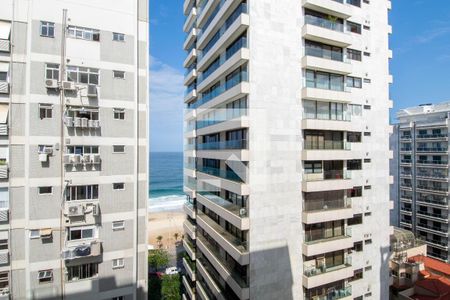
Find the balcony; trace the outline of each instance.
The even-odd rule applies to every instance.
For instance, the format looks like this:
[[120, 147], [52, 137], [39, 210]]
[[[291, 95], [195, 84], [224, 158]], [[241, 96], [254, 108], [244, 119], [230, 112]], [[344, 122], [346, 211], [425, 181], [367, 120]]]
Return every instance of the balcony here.
[[420, 216], [430, 220], [441, 221], [439, 222], [448, 223], [449, 221], [449, 217], [448, 213], [446, 214], [441, 214], [434, 213], [427, 211], [421, 211], [419, 210], [416, 212], [418, 217], [419, 216]]
[[206, 135], [206, 134], [243, 128], [249, 128], [249, 122], [247, 116], [247, 109], [230, 109], [222, 108], [220, 109], [216, 109], [214, 118], [210, 119], [201, 119], [196, 122], [197, 130], [197, 135]]
[[321, 173], [310, 173], [304, 174], [302, 184], [302, 190], [305, 192], [313, 192], [333, 190], [339, 190], [350, 189], [353, 187], [353, 183], [351, 179], [351, 172], [343, 170], [326, 170]]
[[[79, 243], [79, 242], [75, 245], [70, 246], [65, 248], [62, 253], [62, 257], [66, 262], [71, 261], [77, 259], [89, 258], [98, 257], [102, 254], [102, 243], [96, 240], [96, 241], [87, 242]], [[69, 242], [72, 244], [74, 242]]]
[[64, 122], [67, 128], [84, 129], [99, 129], [100, 127], [100, 122], [98, 119], [94, 120], [86, 118], [76, 117], [75, 117], [68, 116], [64, 117]]
[[223, 218], [241, 230], [248, 230], [250, 223], [247, 213], [247, 209], [236, 205], [231, 202], [224, 199], [214, 194], [207, 192], [199, 192], [197, 196], [197, 201], [203, 205], [210, 209]]
[[191, 286], [191, 285], [187, 279], [186, 276], [183, 275], [182, 277], [182, 281], [186, 291], [187, 291], [188, 294], [190, 299], [193, 300], [195, 300], [195, 288]]
[[439, 134], [418, 134], [416, 137], [417, 140], [448, 140], [448, 134], [446, 133], [441, 133]]
[[192, 101], [196, 99], [197, 97], [197, 91], [194, 87], [193, 89], [189, 90], [186, 91], [184, 99], [184, 103], [187, 103]]
[[[316, 260], [310, 261], [305, 262], [303, 268], [304, 272], [303, 277], [303, 283], [304, 287], [308, 289], [315, 288], [322, 285], [329, 283], [347, 279], [353, 277], [353, 270], [351, 262], [351, 257], [346, 257], [343, 262], [339, 265], [327, 268], [324, 262], [322, 266], [318, 266]], [[351, 289], [350, 294], [351, 296]]]
[[417, 223], [417, 228], [427, 232], [431, 232], [431, 233], [440, 235], [446, 237], [448, 237], [448, 227], [439, 227], [426, 224]]
[[196, 259], [196, 254], [195, 247], [191, 242], [186, 239], [188, 238], [184, 238], [183, 241], [183, 246], [186, 251], [191, 259], [191, 260], [195, 261]]
[[329, 292], [318, 296], [317, 295], [311, 296], [307, 296], [303, 299], [308, 300], [350, 300], [354, 299], [352, 296], [352, 287], [350, 286], [345, 286], [347, 287], [338, 288], [334, 287], [331, 289], [327, 289], [330, 290]]
[[418, 166], [429, 167], [439, 167], [448, 168], [448, 161], [438, 160], [417, 160], [417, 164]]
[[241, 299], [249, 299], [249, 288], [246, 278], [244, 278], [227, 263], [222, 257], [219, 250], [208, 242], [203, 236], [199, 236], [198, 243], [198, 247], [206, 258], [207, 258], [225, 282], [229, 285], [236, 295]]
[[183, 11], [184, 15], [188, 15], [189, 12], [191, 8], [192, 8], [196, 1], [194, 0], [184, 0], [183, 7]]
[[245, 170], [242, 174], [238, 174], [231, 170], [224, 170], [216, 168], [207, 167], [201, 166], [200, 165], [197, 169], [198, 172], [201, 172], [212, 176], [217, 177], [235, 182], [242, 183], [245, 181], [246, 177]]
[[[215, 271], [211, 266], [207, 265], [206, 266], [207, 261], [201, 261], [199, 260], [201, 259], [197, 260], [197, 268], [207, 286], [208, 286], [209, 290], [214, 296], [217, 300], [226, 300], [226, 298], [223, 294], [221, 287], [219, 285], [210, 273], [216, 272]], [[208, 295], [206, 299], [209, 299]]]
[[96, 166], [100, 166], [101, 162], [100, 154], [65, 154], [64, 157], [64, 165], [67, 166], [71, 166], [75, 168], [78, 167], [84, 167], [88, 165], [90, 165], [94, 170]]
[[191, 280], [191, 281], [195, 281], [196, 280], [195, 267], [195, 263], [191, 261], [190, 262], [190, 258], [183, 257], [182, 262], [183, 260], [183, 265], [187, 273]]
[[312, 56], [308, 54], [302, 58], [302, 68], [312, 69], [317, 71], [332, 72], [345, 75], [349, 74], [353, 72], [353, 66], [348, 62], [329, 59], [316, 56], [316, 55]]
[[0, 94], [9, 94], [9, 83], [5, 81], [0, 81]]
[[[351, 151], [351, 144], [343, 141], [330, 141], [326, 140], [326, 141], [318, 145], [312, 145], [305, 140], [304, 149], [306, 149], [302, 151], [302, 160], [311, 160], [309, 161], [318, 160], [342, 160], [355, 159], [358, 155], [353, 151]], [[359, 155], [362, 156], [362, 153]]]
[[194, 48], [190, 50], [188, 55], [183, 63], [183, 67], [186, 68], [188, 68], [194, 62], [197, 57], [197, 50]]
[[421, 184], [419, 183], [416, 188], [418, 191], [423, 192], [428, 192], [440, 194], [448, 194], [448, 186], [432, 185]]
[[193, 27], [187, 36], [185, 41], [183, 45], [183, 49], [186, 49], [184, 50], [190, 49], [190, 48], [195, 40], [197, 36], [197, 29]]
[[[196, 281], [196, 289], [198, 296], [199, 294], [200, 299], [205, 300], [210, 300], [210, 298], [205, 290], [205, 289], [199, 281]], [[211, 0], [210, 2], [212, 2]]]
[[436, 247], [443, 250], [448, 250], [448, 243], [447, 239], [442, 240], [430, 239], [426, 238], [425, 241], [429, 246]]
[[342, 47], [349, 47], [352, 43], [352, 38], [350, 34], [344, 33], [343, 28], [343, 24], [336, 23], [329, 21], [325, 19], [317, 18], [310, 16], [305, 16], [305, 24], [302, 29], [302, 34], [303, 38], [314, 41], [332, 45]]
[[353, 131], [352, 130], [354, 124], [352, 123], [350, 118], [346, 116], [343, 120], [321, 119], [316, 119], [304, 117], [302, 121], [302, 129], [325, 130]]
[[10, 41], [7, 39], [0, 39], [0, 52], [10, 52]]
[[448, 206], [448, 201], [446, 197], [444, 197], [441, 199], [434, 198], [428, 197], [420, 197], [420, 195], [417, 199], [417, 201], [419, 204], [426, 205], [435, 206], [437, 207], [446, 209]]
[[229, 141], [211, 142], [207, 143], [197, 144], [197, 150], [218, 150], [239, 149], [247, 149], [247, 140], [227, 140]]
[[446, 147], [419, 147], [421, 148], [417, 148], [417, 152], [424, 153], [446, 153], [448, 152], [448, 148]]
[[249, 263], [249, 254], [246, 241], [241, 240], [236, 237], [227, 231], [222, 227], [207, 216], [203, 214], [199, 214], [197, 220], [197, 224], [203, 229], [229, 254], [236, 260], [239, 264], [244, 265]]
[[184, 85], [188, 85], [192, 83], [197, 77], [197, 70], [195, 68], [195, 64], [192, 64], [193, 68], [187, 70], [189, 71], [185, 74], [184, 82]]
[[351, 6], [344, 4], [344, 0], [302, 0], [303, 7], [314, 10], [322, 12], [327, 14], [331, 14], [345, 19], [351, 17], [353, 13], [353, 10]]
[[350, 198], [344, 198], [346, 199], [341, 199], [325, 201], [325, 200], [316, 201], [304, 200], [304, 208], [302, 214], [302, 222], [306, 224], [312, 224], [331, 221], [336, 220], [348, 219], [353, 217], [353, 211]]
[[184, 24], [183, 29], [184, 32], [188, 32], [190, 28], [194, 25], [195, 18], [197, 15], [197, 11], [196, 7], [192, 7], [190, 12], [186, 19]]
[[412, 164], [412, 160], [410, 159], [401, 159], [400, 162], [401, 165], [405, 165], [410, 166]]
[[183, 209], [186, 214], [193, 219], [196, 219], [196, 210], [194, 208], [193, 204], [187, 201], [184, 204]]
[[335, 251], [339, 250], [348, 249], [353, 247], [353, 241], [351, 237], [351, 232], [350, 228], [347, 228], [346, 233], [342, 235], [330, 237], [325, 237], [324, 235], [320, 235], [314, 234], [317, 236], [310, 237], [304, 242], [302, 247], [303, 251], [303, 255], [308, 256], [312, 256], [316, 255]]
[[183, 224], [184, 232], [188, 234], [191, 238], [191, 239], [195, 240], [196, 238], [196, 226], [193, 224], [187, 219], [186, 219]]

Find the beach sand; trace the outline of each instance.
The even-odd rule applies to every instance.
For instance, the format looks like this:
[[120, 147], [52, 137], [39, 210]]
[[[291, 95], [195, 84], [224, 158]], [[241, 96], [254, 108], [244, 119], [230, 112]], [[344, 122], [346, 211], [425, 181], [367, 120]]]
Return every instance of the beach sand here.
[[148, 214], [148, 222], [149, 220], [148, 229], [149, 232], [148, 237], [148, 241], [150, 245], [154, 246], [154, 248], [158, 248], [158, 244], [156, 239], [159, 235], [163, 237], [162, 242], [162, 248], [169, 250], [170, 253], [175, 253], [175, 239], [174, 234], [179, 233], [178, 240], [179, 243], [184, 232], [183, 227], [183, 223], [186, 218], [185, 213], [181, 210], [178, 211], [152, 212]]

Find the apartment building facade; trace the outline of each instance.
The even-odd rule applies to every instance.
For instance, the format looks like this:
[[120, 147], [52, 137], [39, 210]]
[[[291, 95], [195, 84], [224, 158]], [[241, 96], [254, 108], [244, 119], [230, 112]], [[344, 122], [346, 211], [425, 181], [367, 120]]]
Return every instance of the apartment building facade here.
[[400, 227], [414, 232], [415, 236], [427, 243], [427, 256], [449, 263], [450, 258], [449, 247], [449, 206], [448, 197], [449, 189], [448, 182], [449, 178], [448, 171], [449, 166], [448, 139], [448, 117], [450, 113], [450, 102], [433, 104], [429, 104], [403, 109], [397, 113], [398, 123], [395, 128], [398, 150], [395, 155], [398, 156], [398, 178], [397, 191], [399, 206], [399, 221]]
[[0, 187], [1, 196], [0, 247], [0, 299], [144, 299], [147, 294], [147, 127], [148, 6], [146, 0], [124, 1], [89, 0], [69, 1], [45, 0], [5, 0], [0, 3], [0, 83], [1, 130]]
[[184, 207], [186, 214], [184, 244], [187, 254], [182, 261], [187, 272], [183, 278], [185, 299], [388, 299], [389, 265], [389, 186], [392, 180], [389, 174], [389, 136], [391, 129], [388, 118], [392, 103], [389, 99], [388, 87], [392, 80], [389, 74], [388, 61], [392, 54], [388, 47], [390, 1], [328, 0], [278, 1], [262, 0], [206, 1], [185, 0], [184, 5], [186, 39], [183, 46], [186, 51], [185, 68], [185, 148], [184, 189], [187, 199]]

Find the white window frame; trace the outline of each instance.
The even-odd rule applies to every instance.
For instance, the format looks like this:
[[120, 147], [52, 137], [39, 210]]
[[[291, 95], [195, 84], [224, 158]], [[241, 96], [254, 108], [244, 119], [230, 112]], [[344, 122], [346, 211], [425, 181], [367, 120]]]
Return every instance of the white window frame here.
[[114, 41], [121, 42], [125, 42], [125, 34], [121, 33], [113, 32], [113, 35], [112, 40]]
[[38, 229], [30, 229], [30, 235], [29, 233], [30, 239], [39, 239], [41, 237], [40, 234], [40, 230]]
[[124, 230], [125, 228], [125, 221], [123, 220], [119, 220], [117, 221], [113, 221], [112, 224], [112, 230], [115, 231]]
[[125, 120], [125, 109], [123, 108], [113, 108], [113, 116], [114, 120]]
[[[53, 187], [51, 186], [39, 186], [38, 189], [38, 194], [41, 195], [52, 195], [53, 193]], [[41, 192], [41, 188], [50, 188], [50, 192], [43, 193]]]
[[[89, 28], [77, 26], [69, 25], [67, 30], [68, 34], [68, 37], [76, 39], [81, 39], [89, 41], [100, 41], [100, 31], [96, 29]], [[94, 36], [98, 36], [95, 39]]]
[[[59, 68], [59, 64], [50, 63], [46, 63], [45, 74], [45, 78], [48, 79], [55, 80], [59, 80], [59, 74], [60, 70]], [[49, 78], [48, 74], [49, 76], [48, 72], [51, 72], [51, 76]]]
[[[38, 279], [39, 283], [49, 283], [53, 282], [53, 270], [51, 269], [47, 270], [42, 270], [38, 271]], [[45, 280], [45, 279], [49, 279], [51, 280]]]
[[[113, 190], [125, 190], [125, 183], [123, 182], [115, 182], [117, 183], [113, 183]], [[122, 185], [122, 187], [120, 188], [116, 188], [115, 185], [118, 184]]]
[[[67, 240], [70, 241], [74, 241], [91, 240], [96, 238], [97, 236], [97, 230], [96, 226], [77, 226], [75, 227], [69, 227], [68, 229]], [[77, 230], [81, 231], [81, 238], [79, 239], [71, 239], [71, 232], [74, 231], [79, 231]], [[90, 237], [84, 237], [83, 235], [83, 231], [87, 231], [88, 230], [92, 230], [92, 236]]]
[[125, 71], [115, 70], [113, 70], [113, 78], [116, 79], [120, 79], [124, 80], [125, 78]]
[[[39, 103], [39, 117], [41, 120], [44, 119], [52, 119], [53, 117], [53, 104], [41, 103]], [[41, 111], [44, 111], [44, 116], [42, 116]], [[50, 114], [49, 112], [50, 110]]]
[[[98, 200], [99, 187], [95, 184], [91, 185], [75, 185], [67, 186], [66, 191], [66, 198], [65, 196], [66, 201], [84, 201], [89, 200], [87, 201], [94, 200]], [[86, 197], [86, 199], [80, 199], [76, 197], [78, 193], [77, 192], [78, 189], [84, 189], [86, 195], [90, 195], [90, 197]], [[95, 186], [97, 190], [97, 197], [93, 197]], [[72, 190], [75, 190], [75, 198], [77, 198], [77, 199], [72, 198]]]
[[[53, 22], [44, 21], [40, 21], [40, 36], [45, 37], [54, 38], [55, 36], [55, 23]], [[52, 33], [51, 35], [49, 30], [52, 28], [53, 30], [53, 35]], [[44, 27], [46, 29], [46, 33], [44, 35], [43, 31]]]
[[121, 154], [125, 153], [125, 145], [113, 145], [113, 153], [117, 154]]
[[[78, 145], [74, 145], [72, 146], [67, 146], [67, 148], [66, 149], [68, 154], [78, 154], [82, 155], [89, 154], [99, 154], [99, 146], [85, 145], [87, 146]], [[81, 153], [77, 153], [76, 149], [81, 149]]]
[[112, 260], [112, 268], [115, 269], [124, 268], [124, 258], [117, 258]]
[[[100, 73], [99, 69], [95, 68], [85, 67], [81, 66], [67, 66], [66, 75], [67, 73], [67, 80], [70, 81], [77, 83], [84, 84], [100, 85]], [[82, 75], [83, 76], [87, 76], [87, 81], [81, 80]], [[96, 81], [92, 79], [96, 77]]]

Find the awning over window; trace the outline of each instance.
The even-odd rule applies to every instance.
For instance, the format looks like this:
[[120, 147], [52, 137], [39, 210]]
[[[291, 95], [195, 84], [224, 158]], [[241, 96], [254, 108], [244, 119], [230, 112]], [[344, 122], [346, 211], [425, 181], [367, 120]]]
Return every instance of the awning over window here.
[[10, 36], [11, 24], [10, 22], [2, 21], [0, 21], [0, 39], [3, 39], [8, 40]]
[[8, 117], [9, 105], [7, 104], [0, 104], [0, 124], [7, 124]]
[[52, 235], [52, 229], [50, 228], [43, 228], [45, 229], [40, 229], [40, 236], [43, 237], [47, 237]]

